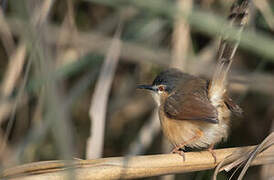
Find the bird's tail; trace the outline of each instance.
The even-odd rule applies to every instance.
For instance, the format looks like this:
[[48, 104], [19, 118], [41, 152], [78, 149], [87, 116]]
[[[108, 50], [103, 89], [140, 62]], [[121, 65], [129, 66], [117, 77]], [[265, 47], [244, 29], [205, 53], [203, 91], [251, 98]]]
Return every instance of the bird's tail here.
[[[218, 63], [211, 82], [209, 88], [209, 96], [212, 103], [217, 106], [221, 101], [226, 91], [227, 81], [227, 75], [231, 65], [237, 48], [239, 44], [241, 32], [242, 32], [243, 28], [247, 23], [248, 19], [248, 7], [250, 3], [249, 0], [241, 0], [243, 1], [239, 4], [235, 3], [232, 5], [229, 17], [228, 16], [230, 26], [238, 27], [240, 28], [236, 31], [230, 30], [229, 32], [225, 33], [221, 40], [218, 51]], [[234, 38], [234, 41], [229, 41], [228, 38], [229, 36]]]

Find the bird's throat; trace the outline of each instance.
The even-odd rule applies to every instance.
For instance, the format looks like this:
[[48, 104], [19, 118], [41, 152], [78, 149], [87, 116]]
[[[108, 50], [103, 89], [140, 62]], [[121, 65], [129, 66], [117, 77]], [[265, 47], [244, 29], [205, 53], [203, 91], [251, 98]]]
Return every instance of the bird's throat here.
[[161, 103], [161, 99], [159, 94], [157, 93], [152, 93], [152, 96], [156, 103], [158, 107], [159, 107]]

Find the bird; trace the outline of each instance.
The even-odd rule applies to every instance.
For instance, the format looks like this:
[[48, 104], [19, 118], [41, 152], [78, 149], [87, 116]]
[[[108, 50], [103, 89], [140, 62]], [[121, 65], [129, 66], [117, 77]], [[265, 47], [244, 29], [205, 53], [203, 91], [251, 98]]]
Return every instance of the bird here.
[[[236, 104], [232, 100], [226, 93], [221, 100], [216, 99], [217, 102], [212, 102], [212, 100], [209, 96], [210, 81], [205, 79], [188, 74], [174, 68], [170, 68], [158, 74], [151, 85], [140, 85], [136, 88], [150, 90], [158, 107], [158, 112], [161, 125], [164, 134], [174, 147], [171, 153], [178, 153], [184, 157], [184, 148], [187, 147], [199, 149], [206, 148], [211, 152], [211, 151], [215, 144], [227, 138], [229, 132], [230, 122], [230, 117], [231, 113], [238, 115], [242, 114], [242, 109]], [[213, 154], [215, 161], [217, 160], [214, 154]]]
[[238, 41], [228, 41], [226, 36], [222, 37], [219, 47], [217, 57], [217, 65], [212, 77], [210, 80], [192, 75], [175, 68], [168, 68], [157, 75], [152, 84], [146, 85], [138, 85], [137, 88], [149, 90], [152, 94], [158, 106], [158, 113], [163, 133], [175, 148], [170, 152], [182, 155], [185, 161], [184, 151], [185, 147], [201, 149], [207, 149], [212, 155], [216, 164], [217, 160], [213, 149], [216, 144], [227, 139], [231, 125], [231, 115], [241, 115], [244, 111], [228, 96], [227, 87], [228, 82], [227, 77], [237, 48], [239, 44], [239, 38], [244, 26], [248, 20], [248, 7], [251, 1], [242, 1], [240, 4], [234, 3], [231, 8], [231, 12], [228, 17], [231, 26], [238, 27], [238, 31], [234, 34]]

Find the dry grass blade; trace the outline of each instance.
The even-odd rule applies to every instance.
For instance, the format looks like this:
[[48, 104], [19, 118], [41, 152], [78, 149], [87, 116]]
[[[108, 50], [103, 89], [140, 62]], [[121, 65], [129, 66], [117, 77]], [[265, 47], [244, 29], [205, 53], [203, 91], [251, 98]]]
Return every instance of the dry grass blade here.
[[21, 72], [23, 68], [26, 52], [26, 47], [24, 44], [20, 44], [22, 45], [19, 45], [16, 51], [11, 55], [7, 69], [7, 70], [4, 77], [5, 77], [1, 86], [1, 95], [5, 97], [6, 97], [10, 96], [16, 84], [16, 82], [20, 76]]
[[[236, 151], [230, 156], [229, 156], [222, 161], [217, 167], [215, 170], [213, 180], [216, 180], [218, 172], [222, 170], [229, 171], [234, 168], [238, 166], [243, 166], [241, 165], [245, 164], [238, 178], [240, 180], [242, 179], [248, 168], [251, 165], [255, 158], [268, 149], [274, 144], [274, 133], [271, 133], [262, 143], [255, 147], [253, 147], [246, 151]], [[265, 159], [265, 164], [270, 159], [274, 159], [273, 155], [274, 153], [272, 152], [271, 156], [267, 158], [263, 159], [263, 162]], [[238, 169], [237, 167], [236, 172]]]
[[8, 55], [11, 56], [15, 48], [14, 41], [12, 35], [12, 34], [8, 25], [4, 17], [3, 9], [1, 7], [0, 10], [0, 25], [1, 29], [0, 27], [1, 39], [3, 44], [6, 50]]
[[258, 154], [262, 152], [274, 144], [274, 133], [271, 133], [265, 140], [254, 149], [250, 155], [245, 165], [238, 178], [238, 180], [242, 180], [244, 175], [251, 164], [251, 163], [255, 158]]
[[[3, 88], [4, 87], [5, 85], [8, 86], [6, 90], [5, 88], [2, 89], [4, 94], [4, 97], [8, 97], [12, 92], [13, 89], [15, 85], [15, 82], [21, 73], [23, 67], [23, 63], [25, 58], [26, 52], [26, 45], [24, 44], [20, 44], [17, 50], [11, 60], [13, 62], [9, 64], [12, 64], [16, 66], [10, 66], [10, 68], [7, 74], [7, 79], [6, 83], [3, 84]], [[14, 123], [16, 109], [17, 109], [18, 102], [20, 101], [23, 96], [24, 91], [25, 87], [28, 77], [31, 64], [30, 61], [27, 64], [27, 66], [26, 71], [23, 78], [23, 82], [22, 82], [17, 96], [14, 104], [11, 111], [12, 113], [9, 119], [5, 135], [3, 141], [1, 142], [0, 153], [1, 154], [4, 152], [6, 147], [8, 138], [11, 132], [12, 127]], [[17, 66], [16, 65], [12, 63], [17, 62], [19, 63], [19, 67], [15, 68], [13, 68]]]
[[[74, 42], [71, 38], [78, 39], [77, 29], [74, 18], [75, 16], [73, 5], [73, 2], [69, 0], [67, 2], [67, 6], [68, 10], [67, 14], [65, 17], [60, 29], [59, 37], [56, 43], [57, 45], [57, 65], [60, 66], [66, 64], [72, 60], [70, 59], [79, 59], [78, 54], [81, 54], [79, 53], [72, 53], [76, 51], [71, 50], [73, 49], [71, 48], [77, 49], [78, 45], [73, 43]], [[69, 48], [67, 47], [62, 47], [63, 44], [70, 44]], [[68, 29], [69, 29], [69, 31], [65, 30]]]
[[[177, 173], [189, 172], [210, 169], [214, 168], [216, 165], [212, 156], [208, 151], [202, 151], [200, 152], [189, 152], [185, 153], [186, 160], [184, 162], [179, 154], [171, 154], [151, 155], [130, 157], [122, 157], [106, 158], [90, 160], [66, 161], [49, 161], [32, 163], [4, 170], [0, 176], [0, 178], [27, 179], [47, 179], [49, 178], [62, 179], [66, 177], [68, 171], [74, 170], [75, 178], [80, 179], [131, 179], [136, 178], [156, 176]], [[217, 158], [217, 163], [218, 163], [230, 155], [239, 151], [245, 153], [254, 148], [254, 146], [250, 146], [248, 147], [231, 148], [214, 150]], [[274, 150], [273, 146], [264, 151], [259, 155], [256, 158], [251, 164], [254, 165], [274, 163], [273, 154]]]
[[[16, 83], [20, 76], [22, 71], [25, 59], [26, 51], [26, 47], [24, 44], [20, 44], [17, 49], [14, 53], [10, 58], [10, 59], [7, 70], [4, 77], [1, 87], [1, 94], [3, 99], [7, 99], [11, 94], [12, 93], [14, 88], [16, 85]], [[7, 113], [7, 112], [11, 112], [11, 110], [9, 110], [9, 103], [1, 103], [0, 106], [0, 123], [2, 123], [3, 119], [6, 117]]]
[[[91, 122], [91, 129], [90, 136], [87, 141], [86, 153], [86, 157], [88, 159], [101, 157], [104, 139], [104, 135], [105, 121], [106, 112], [108, 96], [110, 91], [112, 81], [119, 58], [121, 46], [120, 41], [121, 26], [119, 26], [117, 30], [114, 38], [101, 70], [95, 89], [91, 103], [89, 114]], [[93, 42], [96, 43], [98, 42]]]
[[232, 163], [233, 163], [235, 167], [236, 166], [240, 164], [244, 161], [244, 155], [249, 154], [252, 150], [252, 148], [248, 149], [244, 151], [243, 151], [240, 149], [236, 151], [234, 151], [234, 153], [227, 157], [219, 163], [215, 170], [214, 174], [212, 179], [215, 180], [217, 179], [217, 176], [220, 171], [224, 170], [224, 167], [229, 164]]
[[[6, 118], [10, 116], [8, 115], [10, 115], [12, 111], [12, 107], [15, 105], [16, 101], [17, 100], [11, 100], [9, 101], [5, 101], [0, 104], [0, 122]], [[28, 97], [26, 96], [24, 96], [21, 100], [19, 104], [21, 107], [21, 105], [25, 105], [28, 100]]]
[[[270, 164], [262, 166], [260, 174], [262, 180], [263, 179], [271, 179], [269, 178], [274, 177], [274, 164]], [[272, 112], [274, 109], [274, 105], [272, 102], [272, 104], [269, 108], [269, 110], [268, 110], [271, 121], [271, 127], [270, 131], [273, 132], [274, 132], [274, 118]]]
[[43, 4], [38, 6], [40, 6], [39, 8], [35, 8], [34, 16], [32, 18], [32, 23], [35, 25], [40, 25], [44, 23], [49, 15], [51, 8], [54, 3], [54, 0], [48, 0], [41, 3]]
[[271, 29], [274, 30], [274, 15], [273, 15], [270, 3], [266, 0], [255, 0], [253, 1], [256, 7], [257, 7], [264, 17], [264, 18]]
[[[186, 72], [187, 61], [187, 57], [190, 47], [191, 43], [190, 34], [190, 29], [189, 25], [185, 19], [185, 18], [179, 16], [175, 22], [173, 34], [172, 38], [173, 44], [173, 51], [172, 53], [173, 57], [171, 65], [172, 67], [176, 67]], [[191, 11], [193, 2], [190, 0], [184, 1], [186, 0], [177, 0], [177, 4], [180, 11], [184, 12], [187, 14]]]

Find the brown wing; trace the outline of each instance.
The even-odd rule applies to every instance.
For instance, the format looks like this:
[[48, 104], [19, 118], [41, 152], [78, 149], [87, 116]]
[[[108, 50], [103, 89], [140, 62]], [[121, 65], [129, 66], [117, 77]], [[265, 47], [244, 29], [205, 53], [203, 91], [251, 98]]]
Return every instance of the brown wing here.
[[212, 123], [218, 123], [218, 114], [216, 109], [210, 102], [208, 98], [207, 91], [206, 81], [196, 80], [182, 85], [182, 88], [180, 88], [174, 92], [168, 97], [167, 98], [165, 102], [164, 107], [165, 112], [170, 118], [178, 120], [197, 120], [204, 121]]

